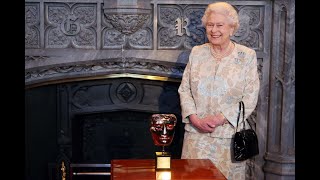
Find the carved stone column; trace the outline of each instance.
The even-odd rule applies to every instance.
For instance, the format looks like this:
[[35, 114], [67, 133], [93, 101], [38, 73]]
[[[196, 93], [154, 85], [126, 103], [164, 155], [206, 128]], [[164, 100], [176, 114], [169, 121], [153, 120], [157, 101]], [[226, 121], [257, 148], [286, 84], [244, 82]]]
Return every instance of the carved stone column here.
[[295, 0], [275, 0], [274, 3], [273, 25], [272, 46], [272, 51], [270, 81], [270, 106], [268, 126], [267, 150], [265, 154], [265, 159], [266, 161], [263, 168], [265, 172], [265, 178], [275, 180], [279, 179], [284, 180], [288, 180], [295, 179], [295, 97], [295, 34]]

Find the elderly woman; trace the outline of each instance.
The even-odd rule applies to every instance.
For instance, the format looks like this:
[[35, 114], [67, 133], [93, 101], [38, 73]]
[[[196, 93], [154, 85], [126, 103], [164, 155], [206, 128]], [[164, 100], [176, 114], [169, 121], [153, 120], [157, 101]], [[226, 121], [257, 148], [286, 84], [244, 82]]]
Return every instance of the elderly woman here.
[[252, 113], [256, 106], [260, 87], [257, 66], [257, 60], [255, 51], [249, 48], [231, 41], [230, 37], [236, 32], [239, 27], [238, 15], [236, 11], [230, 4], [223, 2], [216, 2], [208, 5], [203, 17], [202, 22], [206, 29], [206, 32], [209, 43], [193, 47], [189, 57], [189, 60], [184, 72], [181, 84], [178, 90], [180, 97], [182, 112], [182, 120], [185, 124], [185, 130], [182, 154], [181, 159], [210, 159], [223, 174], [230, 180], [241, 179], [245, 179], [245, 161], [239, 162], [234, 162], [231, 157], [230, 147], [232, 135], [234, 134], [237, 121], [237, 116], [239, 109], [239, 101], [243, 101], [245, 105], [245, 119]]

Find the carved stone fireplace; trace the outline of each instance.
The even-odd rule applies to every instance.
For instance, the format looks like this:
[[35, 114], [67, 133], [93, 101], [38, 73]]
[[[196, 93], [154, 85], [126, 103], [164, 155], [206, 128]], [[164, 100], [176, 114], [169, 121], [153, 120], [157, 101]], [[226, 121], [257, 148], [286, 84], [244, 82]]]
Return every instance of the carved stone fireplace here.
[[110, 163], [110, 159], [146, 159], [154, 158], [154, 152], [160, 150], [159, 147], [154, 146], [149, 129], [149, 122], [151, 114], [156, 113], [174, 113], [178, 119], [174, 140], [167, 150], [172, 151], [172, 158], [180, 158], [181, 154], [183, 135], [183, 125], [181, 121], [179, 97], [177, 91], [180, 82], [163, 81], [133, 78], [112, 78], [108, 79], [95, 80], [62, 84], [58, 86], [59, 110], [58, 131], [59, 129], [58, 142], [60, 154], [57, 164], [64, 162], [67, 170], [71, 163]]

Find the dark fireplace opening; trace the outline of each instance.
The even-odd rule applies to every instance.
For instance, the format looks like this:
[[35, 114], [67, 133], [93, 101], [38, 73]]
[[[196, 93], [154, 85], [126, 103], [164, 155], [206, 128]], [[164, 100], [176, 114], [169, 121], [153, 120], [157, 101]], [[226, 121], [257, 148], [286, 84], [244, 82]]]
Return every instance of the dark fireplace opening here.
[[[109, 112], [75, 115], [72, 121], [72, 163], [110, 163], [112, 159], [151, 159], [155, 157], [155, 151], [161, 151], [162, 148], [154, 145], [149, 130], [150, 116], [153, 114], [149, 112], [129, 111], [117, 111], [113, 112]], [[165, 148], [167, 151], [171, 152], [173, 159], [179, 159], [181, 155], [183, 135], [184, 130], [181, 121], [181, 116], [177, 115], [178, 121], [175, 131], [174, 139], [171, 145]]]

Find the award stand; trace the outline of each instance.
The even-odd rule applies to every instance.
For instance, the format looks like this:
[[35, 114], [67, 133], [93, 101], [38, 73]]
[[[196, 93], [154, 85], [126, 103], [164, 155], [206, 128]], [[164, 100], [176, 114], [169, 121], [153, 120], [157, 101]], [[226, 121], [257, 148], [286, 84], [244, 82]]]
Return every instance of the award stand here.
[[156, 154], [156, 170], [170, 170], [171, 166], [171, 154], [169, 152], [165, 152], [164, 150], [164, 146], [161, 147], [163, 148], [162, 152], [158, 152], [154, 153]]

